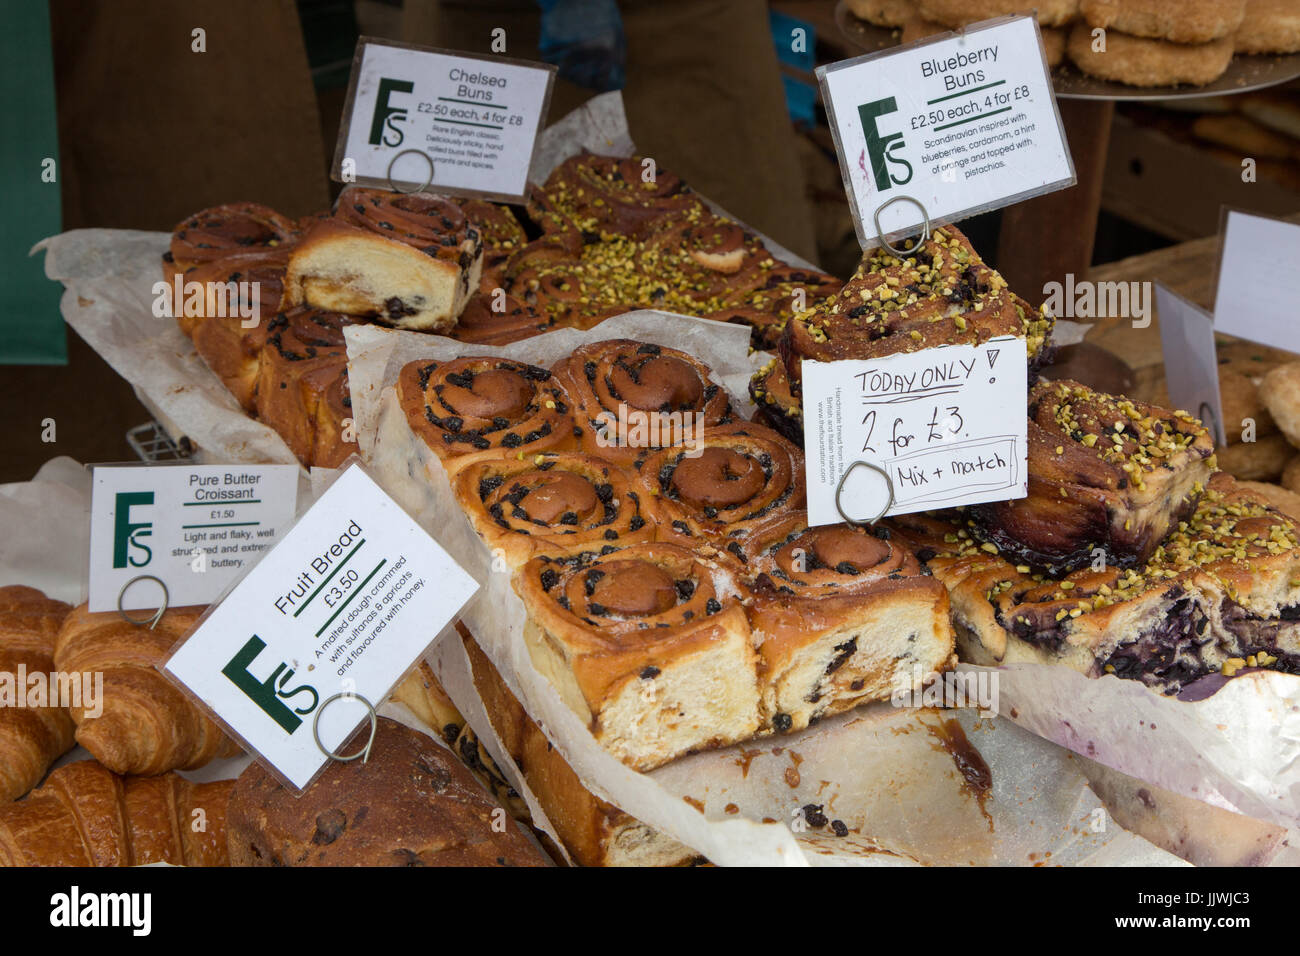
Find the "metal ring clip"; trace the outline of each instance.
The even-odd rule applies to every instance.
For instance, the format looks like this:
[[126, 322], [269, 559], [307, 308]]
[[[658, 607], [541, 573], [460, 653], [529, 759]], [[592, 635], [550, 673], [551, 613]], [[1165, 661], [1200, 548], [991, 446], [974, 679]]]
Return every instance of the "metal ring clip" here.
[[[895, 496], [891, 477], [884, 469], [874, 463], [858, 460], [851, 464], [844, 472], [837, 486], [835, 493], [835, 503], [837, 511], [847, 524], [852, 527], [872, 526], [884, 516], [894, 504]], [[866, 521], [855, 519], [846, 514], [841, 502], [841, 495], [848, 477], [854, 469], [861, 466], [879, 473], [885, 480], [888, 491], [888, 499], [885, 505], [878, 514]]]
[[[365, 698], [357, 694], [344, 692], [334, 695], [326, 700], [318, 707], [313, 723], [313, 734], [317, 747], [331, 759], [341, 762], [348, 762], [359, 759], [367, 763], [377, 730], [377, 715], [375, 707]], [[342, 699], [360, 701], [367, 709], [369, 714], [370, 728], [369, 737], [364, 747], [353, 755], [341, 755], [324, 747], [319, 734], [319, 723], [321, 715], [330, 703]]]
[[[423, 151], [418, 149], [408, 149], [395, 154], [390, 161], [387, 171], [388, 182], [393, 191], [401, 193], [419, 193], [426, 189], [431, 183], [435, 173], [434, 161]], [[393, 167], [400, 158], [409, 154], [416, 154], [425, 159], [429, 166], [428, 176], [422, 185], [413, 190], [403, 190], [395, 184], [392, 177]]]
[[[153, 630], [168, 608], [169, 604], [169, 592], [165, 583], [158, 577], [151, 575], [140, 575], [126, 582], [121, 589], [117, 601], [117, 608], [120, 615], [127, 622], [137, 626], [147, 626]], [[155, 581], [163, 591], [163, 599], [160, 606], [150, 617], [139, 619], [129, 616], [123, 606], [123, 600], [128, 589], [138, 581]]]
[[[904, 259], [915, 252], [931, 235], [931, 222], [928, 212], [923, 204], [912, 196], [900, 195], [888, 200], [876, 209], [873, 215], [874, 222], [880, 244], [890, 253], [900, 259]], [[880, 221], [880, 215], [885, 209], [898, 202], [909, 202], [915, 205], [921, 212], [924, 220], [923, 230], [911, 251], [897, 249], [886, 240]]]

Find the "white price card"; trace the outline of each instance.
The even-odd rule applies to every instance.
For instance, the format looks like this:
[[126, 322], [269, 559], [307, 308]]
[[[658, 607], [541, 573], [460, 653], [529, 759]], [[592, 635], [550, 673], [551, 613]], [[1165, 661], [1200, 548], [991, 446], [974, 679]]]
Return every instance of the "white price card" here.
[[362, 699], [377, 707], [411, 666], [477, 591], [478, 584], [361, 469], [355, 464], [347, 467], [270, 554], [229, 592], [167, 660], [164, 670], [208, 707], [224, 725], [293, 786], [303, 789], [352, 733], [369, 713]]
[[164, 602], [159, 580], [167, 590], [166, 605], [181, 606], [211, 603], [270, 549], [294, 521], [300, 468], [289, 465], [168, 465], [97, 466], [93, 469], [90, 540], [89, 609], [93, 612], [116, 610], [128, 610], [160, 607]]
[[476, 56], [364, 37], [358, 41], [332, 172], [333, 179], [411, 192], [427, 189], [437, 192], [519, 202], [526, 198], [527, 176], [541, 123], [546, 115], [557, 67], [547, 64], [485, 56]]
[[1027, 492], [1026, 348], [1024, 339], [1007, 336], [979, 345], [955, 345], [877, 359], [801, 363], [809, 524], [815, 526], [849, 520], [866, 522], [882, 516], [1024, 497]]
[[1173, 408], [1185, 410], [1199, 418], [1213, 433], [1217, 447], [1227, 445], [1220, 394], [1216, 343], [1213, 317], [1194, 304], [1179, 296], [1161, 284], [1155, 283], [1155, 293], [1167, 386]]
[[1075, 184], [1075, 173], [1059, 115], [1037, 23], [1032, 16], [1016, 16], [968, 28], [963, 32], [831, 64], [817, 70], [860, 242], [866, 247], [915, 231], [926, 222], [952, 221]]
[[1259, 343], [1295, 352], [1300, 351], [1300, 224], [1231, 210], [1226, 215], [1223, 231], [1223, 244], [1214, 313], [1216, 330]]

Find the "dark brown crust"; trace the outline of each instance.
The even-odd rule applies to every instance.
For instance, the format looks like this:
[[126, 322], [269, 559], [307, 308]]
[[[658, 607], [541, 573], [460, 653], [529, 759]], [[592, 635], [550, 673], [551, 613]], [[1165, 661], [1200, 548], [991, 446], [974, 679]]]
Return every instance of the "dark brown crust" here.
[[368, 762], [329, 762], [320, 777], [300, 795], [296, 795], [258, 764], [251, 765], [240, 777], [231, 793], [227, 831], [232, 866], [546, 866], [550, 861], [509, 821], [494, 827], [494, 814], [503, 812], [452, 753], [427, 736], [381, 716]]

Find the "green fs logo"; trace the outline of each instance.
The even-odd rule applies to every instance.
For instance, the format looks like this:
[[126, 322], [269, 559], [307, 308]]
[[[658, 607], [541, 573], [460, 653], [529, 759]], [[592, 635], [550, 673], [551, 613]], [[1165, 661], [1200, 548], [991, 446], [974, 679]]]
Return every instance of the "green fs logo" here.
[[[310, 714], [319, 704], [319, 695], [315, 688], [305, 683], [291, 688], [287, 687], [296, 671], [283, 661], [264, 679], [259, 679], [250, 672], [249, 667], [267, 646], [257, 635], [253, 635], [223, 668], [222, 673], [288, 734], [292, 735], [302, 723], [302, 715]], [[310, 702], [302, 701], [305, 706], [289, 707], [292, 700], [305, 692], [310, 698]]]
[[369, 139], [370, 145], [394, 147], [401, 145], [404, 140], [404, 131], [398, 124], [403, 124], [409, 119], [406, 107], [392, 105], [389, 101], [393, 93], [413, 93], [414, 86], [413, 82], [388, 78], [380, 78], [379, 86]]
[[153, 551], [140, 539], [152, 537], [152, 521], [133, 521], [130, 510], [136, 506], [143, 507], [154, 503], [154, 492], [121, 492], [116, 494], [114, 511], [113, 568], [142, 567], [150, 563]]
[[[902, 131], [881, 135], [877, 122], [880, 117], [897, 111], [896, 100], [893, 96], [883, 99], [860, 105], [858, 110], [866, 141], [866, 153], [871, 165], [871, 171], [877, 190], [881, 192], [887, 191], [893, 185], [904, 185], [912, 179], [913, 169], [910, 163], [900, 156], [895, 155], [895, 151], [905, 146]], [[891, 167], [905, 168], [906, 172], [902, 177]]]

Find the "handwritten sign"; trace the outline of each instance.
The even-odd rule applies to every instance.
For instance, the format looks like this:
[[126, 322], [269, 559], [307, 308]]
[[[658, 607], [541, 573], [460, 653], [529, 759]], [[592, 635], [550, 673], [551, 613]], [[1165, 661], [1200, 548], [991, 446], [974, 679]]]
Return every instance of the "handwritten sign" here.
[[[1026, 496], [1027, 474], [1025, 397], [1027, 392], [1026, 349], [1023, 338], [999, 338], [978, 346], [952, 346], [870, 360], [802, 363], [806, 463], [810, 526], [838, 523], [846, 517], [865, 521], [881, 513], [898, 514]], [[859, 462], [876, 466], [889, 476], [887, 482], [873, 469], [854, 467]]]
[[914, 231], [926, 221], [953, 221], [1074, 184], [1075, 178], [1037, 25], [1033, 17], [1002, 18], [962, 32], [828, 65], [817, 70], [859, 239], [864, 246], [876, 245], [876, 213], [887, 240]]
[[[165, 664], [166, 673], [190, 690], [226, 727], [294, 787], [305, 788], [328, 758], [315, 741], [316, 720], [322, 745], [335, 752], [368, 713], [357, 697], [379, 705], [406, 671], [476, 592], [477, 584], [355, 463], [345, 470], [280, 542], [225, 598], [175, 650]], [[338, 694], [354, 695], [324, 708]]]
[[1300, 297], [1300, 224], [1231, 210], [1225, 218], [1223, 246], [1213, 320], [1217, 330], [1263, 344], [1291, 351], [1300, 351], [1300, 331], [1297, 327]]

